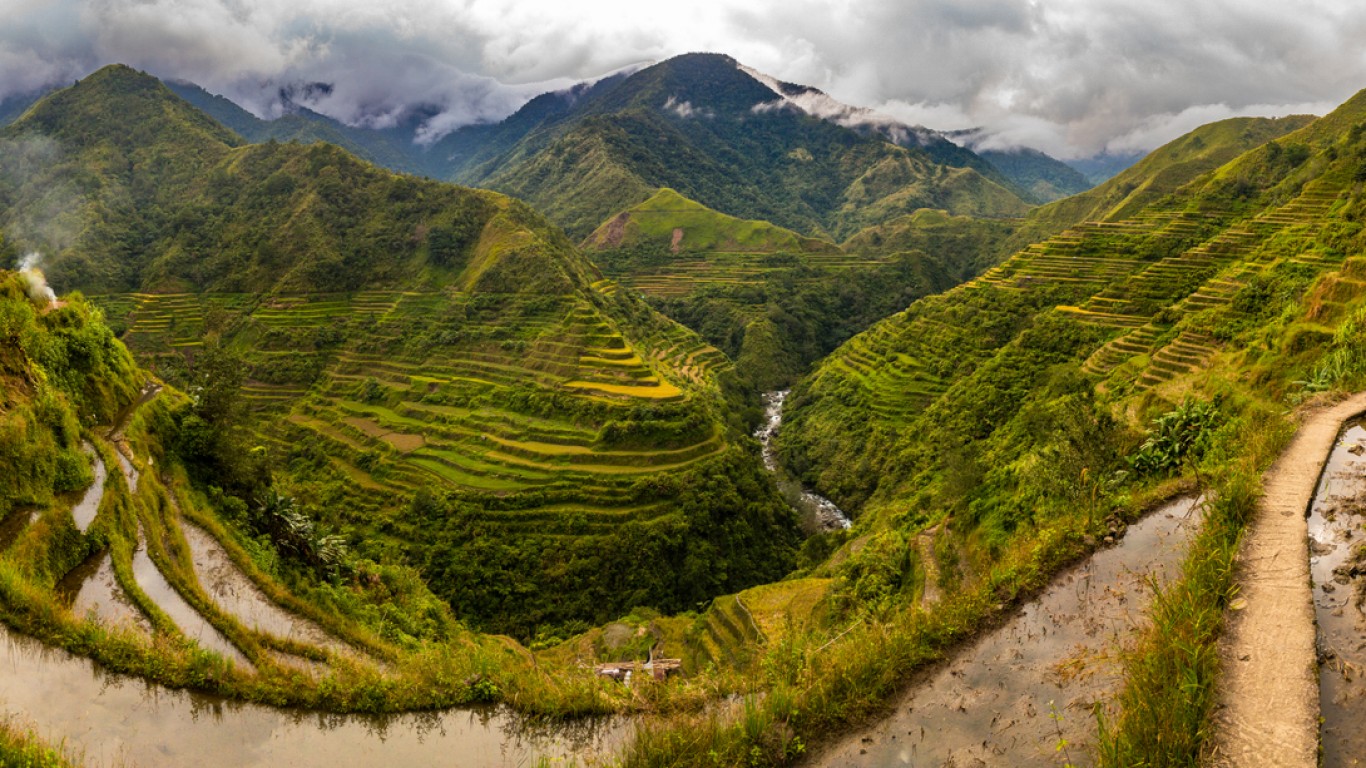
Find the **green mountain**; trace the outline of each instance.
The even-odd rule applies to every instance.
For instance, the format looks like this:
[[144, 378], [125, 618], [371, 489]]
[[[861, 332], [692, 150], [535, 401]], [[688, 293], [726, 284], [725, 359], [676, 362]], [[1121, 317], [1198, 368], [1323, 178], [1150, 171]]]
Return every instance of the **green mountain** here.
[[308, 144], [322, 142], [333, 144], [364, 160], [392, 170], [407, 173], [423, 173], [428, 170], [422, 160], [422, 153], [413, 145], [414, 133], [399, 127], [383, 130], [354, 127], [296, 105], [290, 105], [285, 115], [269, 120], [262, 120], [225, 97], [212, 94], [195, 84], [183, 81], [165, 80], [165, 86], [193, 106], [252, 143], [262, 143], [272, 141]]
[[837, 102], [815, 89], [773, 80], [718, 54], [689, 54], [631, 74], [620, 74], [536, 97], [502, 122], [463, 126], [429, 146], [416, 144], [417, 128], [427, 113], [417, 108], [403, 124], [384, 130], [351, 127], [291, 103], [282, 118], [262, 121], [231, 102], [188, 83], [167, 82], [174, 92], [251, 141], [329, 141], [381, 166], [506, 192], [529, 202], [580, 238], [611, 214], [647, 200], [659, 187], [673, 188], [711, 208], [741, 218], [763, 220], [817, 238], [839, 237], [920, 208], [944, 208], [958, 214], [1017, 216], [1031, 205], [1082, 188], [1074, 171], [1038, 152], [1001, 153], [993, 162], [933, 131], [901, 125]]
[[743, 220], [720, 213], [684, 197], [672, 189], [663, 188], [647, 200], [612, 217], [589, 235], [582, 245], [588, 250], [643, 249], [668, 250], [672, 253], [691, 252], [712, 252], [767, 253], [835, 250], [832, 243], [802, 236], [764, 221]]
[[43, 100], [0, 136], [25, 153], [7, 153], [1, 189], [7, 258], [36, 250], [58, 289], [91, 292], [135, 355], [174, 383], [207, 388], [204, 377], [238, 379], [247, 406], [245, 449], [228, 450], [205, 437], [184, 445], [187, 463], [221, 494], [220, 513], [252, 507], [268, 489], [294, 497], [317, 523], [339, 532], [364, 557], [414, 565], [463, 621], [525, 636], [580, 622], [604, 622], [640, 605], [679, 611], [717, 594], [778, 577], [791, 567], [796, 534], [791, 513], [768, 484], [757, 457], [732, 430], [717, 376], [727, 370], [724, 356], [607, 280], [560, 232], [524, 205], [497, 194], [392, 174], [326, 144], [247, 144], [151, 78], [124, 67], [109, 67]]
[[[1358, 228], [1350, 222], [1358, 203], [1355, 181], [1365, 146], [1360, 142], [1363, 95], [1326, 117], [1227, 121], [1197, 130], [1100, 188], [1054, 206], [1088, 199], [1099, 216], [1023, 250], [959, 289], [921, 301], [861, 334], [825, 360], [793, 393], [794, 415], [783, 436], [791, 465], [840, 503], [884, 521], [913, 524], [955, 515], [999, 538], [1038, 515], [1039, 498], [1025, 469], [1061, 450], [1048, 435], [1066, 432], [1062, 425], [1029, 427], [1028, 418], [1063, 418], [1058, 408], [1070, 398], [1150, 410], [1209, 383], [1209, 366], [1250, 363], [1260, 345], [1284, 367], [1260, 372], [1259, 389], [1286, 397], [1297, 377], [1306, 379], [1332, 328], [1361, 297], [1357, 281]], [[1191, 168], [1231, 154], [1231, 161], [1197, 175]], [[886, 517], [915, 498], [912, 517]], [[1228, 143], [1262, 143], [1262, 147], [1237, 153]], [[1139, 177], [1149, 182], [1130, 188], [1126, 182]]]
[[649, 199], [659, 187], [668, 187], [710, 208], [741, 218], [766, 220], [812, 237], [840, 236], [921, 208], [944, 208], [956, 213], [997, 216], [1022, 214], [1028, 207], [1004, 179], [990, 177], [975, 169], [943, 165], [923, 149], [898, 147], [877, 136], [867, 136], [785, 106], [779, 95], [723, 55], [693, 54], [674, 58], [583, 94], [568, 110], [543, 121], [497, 156], [456, 170], [457, 181], [490, 188], [525, 199], [576, 236], [586, 235], [612, 214]]
[[1083, 221], [1116, 221], [1128, 218], [1201, 175], [1231, 160], [1244, 152], [1305, 126], [1314, 117], [1301, 115], [1278, 118], [1234, 118], [1205, 125], [1157, 149], [1104, 183], [1066, 199], [1031, 211], [1021, 228], [1017, 240], [1019, 246], [1046, 238]]
[[1025, 190], [1033, 201], [1047, 203], [1088, 190], [1094, 185], [1086, 176], [1061, 161], [1055, 159], [1040, 151], [1027, 148], [1018, 148], [1007, 150], [984, 150], [977, 153], [985, 160], [990, 163], [1019, 188]]

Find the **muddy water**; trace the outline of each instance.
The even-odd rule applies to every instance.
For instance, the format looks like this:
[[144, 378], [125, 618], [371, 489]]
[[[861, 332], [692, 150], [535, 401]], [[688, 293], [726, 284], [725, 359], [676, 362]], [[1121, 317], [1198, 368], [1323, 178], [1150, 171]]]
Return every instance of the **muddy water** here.
[[1366, 422], [1358, 421], [1347, 426], [1329, 458], [1315, 495], [1308, 522], [1311, 554], [1310, 563], [1317, 620], [1320, 667], [1320, 689], [1322, 764], [1325, 768], [1366, 765], [1366, 679], [1366, 614], [1361, 601], [1366, 595], [1366, 561], [1353, 562], [1355, 553], [1366, 541]]
[[765, 408], [765, 419], [753, 436], [761, 442], [763, 462], [774, 478], [785, 499], [800, 513], [805, 527], [816, 530], [834, 530], [851, 528], [851, 522], [841, 509], [831, 501], [806, 489], [782, 467], [771, 444], [781, 426], [784, 404], [790, 390], [766, 392], [762, 397]]
[[93, 521], [98, 511], [104, 492], [107, 475], [106, 467], [92, 445], [88, 443], [83, 443], [83, 450], [93, 459], [94, 482], [84, 493], [81, 499], [72, 509], [72, 513], [77, 529], [84, 533]]
[[556, 732], [535, 729], [503, 710], [457, 710], [380, 718], [287, 711], [161, 688], [130, 677], [106, 674], [89, 661], [0, 629], [0, 712], [13, 712], [36, 724], [39, 735], [85, 753], [88, 766], [107, 766], [121, 760], [141, 768], [192, 766], [258, 768], [346, 768], [350, 766], [459, 766], [463, 768], [496, 768], [533, 765], [536, 757], [575, 757], [581, 767], [626, 736], [626, 725], [584, 725]]
[[139, 544], [133, 555], [132, 568], [135, 580], [145, 594], [170, 617], [183, 634], [195, 640], [204, 648], [217, 652], [240, 666], [252, 667], [250, 661], [178, 593], [166, 579], [149, 556], [145, 542], [140, 534]]
[[129, 487], [130, 492], [136, 492], [139, 478], [139, 473], [129, 460], [117, 446], [115, 446], [115, 455]]
[[158, 395], [162, 390], [162, 385], [149, 380], [141, 389], [138, 396], [117, 415], [106, 437], [112, 442], [119, 442], [123, 440], [124, 431], [132, 417], [139, 407]]
[[[1170, 503], [1133, 526], [1116, 546], [1099, 551], [1084, 564], [1058, 577], [1039, 598], [1022, 607], [1013, 617], [916, 681], [896, 706], [895, 713], [875, 726], [847, 737], [818, 757], [820, 766], [1002, 766], [1075, 764], [1086, 759], [1096, 740], [1093, 704], [1106, 698], [1120, 683], [1120, 670], [1113, 650], [1131, 636], [1150, 601], [1149, 576], [1164, 582], [1176, 576], [1188, 543], [1198, 527], [1200, 512], [1191, 498]], [[1060, 737], [1069, 742], [1065, 753], [1055, 750]]]
[[127, 595], [115, 576], [109, 551], [105, 550], [91, 556], [74, 568], [58, 583], [56, 591], [59, 600], [79, 616], [93, 613], [107, 626], [131, 625], [148, 635], [152, 628], [147, 619]]
[[265, 596], [247, 576], [240, 571], [220, 544], [202, 528], [182, 519], [181, 526], [191, 551], [196, 575], [202, 587], [216, 603], [246, 626], [281, 637], [298, 640], [339, 653], [355, 655], [354, 650], [334, 638], [314, 623], [285, 611]]

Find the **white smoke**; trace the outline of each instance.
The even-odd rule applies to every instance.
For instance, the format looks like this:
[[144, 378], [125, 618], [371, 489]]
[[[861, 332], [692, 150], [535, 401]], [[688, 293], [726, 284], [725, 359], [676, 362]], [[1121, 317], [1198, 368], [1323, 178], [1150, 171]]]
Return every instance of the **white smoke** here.
[[46, 300], [49, 306], [55, 306], [57, 302], [55, 293], [48, 283], [39, 265], [42, 259], [42, 255], [35, 251], [27, 254], [20, 260], [18, 267], [19, 273], [28, 286], [28, 291], [31, 298], [36, 301]]

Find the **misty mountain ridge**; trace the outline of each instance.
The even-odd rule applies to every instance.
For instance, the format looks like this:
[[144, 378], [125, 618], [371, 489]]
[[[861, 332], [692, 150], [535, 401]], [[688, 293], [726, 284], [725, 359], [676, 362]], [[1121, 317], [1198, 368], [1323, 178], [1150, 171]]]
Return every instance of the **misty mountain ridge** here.
[[[672, 58], [614, 82], [599, 83], [568, 110], [545, 115], [519, 137], [505, 126], [534, 122], [519, 113], [505, 122], [499, 139], [512, 141], [503, 152], [479, 151], [453, 173], [456, 182], [493, 189], [527, 200], [575, 236], [585, 236], [609, 216], [649, 198], [661, 187], [669, 187], [708, 207], [741, 218], [767, 220], [807, 236], [835, 239], [925, 206], [983, 216], [1018, 216], [1031, 206], [1026, 193], [985, 162], [971, 155], [951, 164], [920, 147], [901, 147], [792, 108], [771, 108], [782, 95], [741, 69], [733, 58], [715, 54], [693, 54]], [[445, 141], [459, 141], [464, 130]]]
[[[1016, 215], [1029, 205], [1046, 202], [1086, 189], [1086, 181], [1057, 160], [1035, 151], [1017, 155], [989, 157], [973, 151], [947, 133], [896, 121], [866, 108], [847, 105], [814, 88], [778, 80], [720, 54], [687, 54], [641, 69], [624, 71], [537, 96], [500, 122], [465, 125], [430, 142], [435, 107], [412, 106], [394, 126], [383, 128], [349, 125], [308, 108], [313, 94], [330, 87], [324, 82], [280, 88], [284, 116], [266, 121], [224, 98], [186, 82], [167, 82], [177, 94], [252, 141], [328, 141], [391, 169], [519, 194], [540, 206], [537, 194], [515, 181], [516, 167], [555, 139], [571, 133], [592, 116], [629, 124], [634, 118], [620, 113], [638, 109], [673, 122], [720, 119], [750, 124], [767, 114], [779, 122], [812, 119], [872, 142], [888, 143], [919, 153], [935, 165], [971, 169], [1020, 200], [1017, 204], [971, 211], [939, 200], [921, 199], [927, 205], [990, 215]], [[566, 218], [548, 210], [554, 220], [581, 236], [597, 226], [608, 215], [644, 200], [661, 186], [688, 187], [678, 176], [637, 170], [626, 170], [626, 177], [638, 177], [644, 186], [625, 197], [615, 196], [610, 204], [587, 206], [593, 213]], [[853, 229], [836, 225], [829, 213], [793, 212], [775, 223], [812, 235]], [[689, 160], [726, 167], [737, 152], [735, 142], [729, 139], [695, 148], [703, 155]], [[735, 216], [767, 218], [761, 206], [742, 204], [728, 209], [724, 194], [706, 200], [706, 194], [692, 189], [690, 195]], [[660, 149], [642, 140], [631, 153], [637, 166], [652, 154], [655, 165], [683, 161], [663, 158]], [[618, 179], [627, 188], [637, 187], [633, 180]], [[814, 196], [830, 198], [835, 192], [824, 190]], [[656, 79], [659, 72], [671, 72], [666, 81]], [[801, 157], [802, 146], [787, 148]]]

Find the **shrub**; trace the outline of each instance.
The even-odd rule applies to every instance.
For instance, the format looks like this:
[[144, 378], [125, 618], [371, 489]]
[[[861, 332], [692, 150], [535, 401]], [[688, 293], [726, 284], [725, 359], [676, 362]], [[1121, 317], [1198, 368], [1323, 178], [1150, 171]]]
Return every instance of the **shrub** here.
[[1186, 459], [1198, 459], [1210, 445], [1212, 434], [1218, 422], [1218, 410], [1214, 403], [1188, 400], [1177, 408], [1157, 418], [1148, 432], [1148, 436], [1137, 453], [1130, 458], [1130, 464], [1137, 473], [1148, 475], [1163, 475], [1178, 470]]

